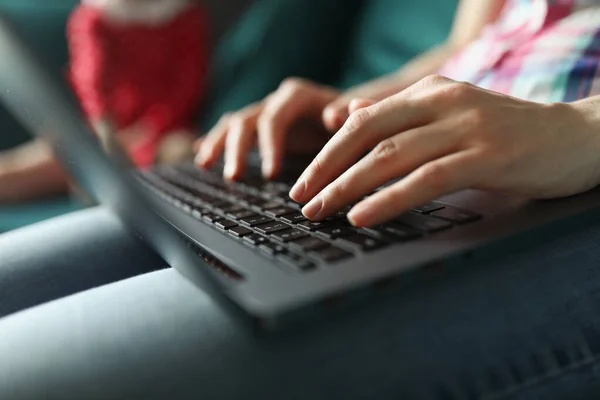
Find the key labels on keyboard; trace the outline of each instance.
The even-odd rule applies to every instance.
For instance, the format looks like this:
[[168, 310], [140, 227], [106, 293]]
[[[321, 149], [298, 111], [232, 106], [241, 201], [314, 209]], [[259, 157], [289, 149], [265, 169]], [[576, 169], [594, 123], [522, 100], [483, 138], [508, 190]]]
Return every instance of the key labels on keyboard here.
[[269, 234], [283, 230], [288, 229], [290, 226], [286, 224], [281, 222], [276, 221], [272, 221], [265, 224], [258, 225], [253, 228], [259, 233], [264, 234]]
[[324, 221], [309, 221], [299, 210], [300, 206], [288, 197], [291, 183], [267, 182], [256, 178], [249, 178], [237, 183], [226, 182], [217, 174], [196, 168], [192, 164], [173, 167], [160, 167], [152, 172], [140, 174], [140, 178], [164, 199], [195, 218], [213, 226], [248, 245], [276, 258], [278, 263], [297, 271], [303, 271], [315, 268], [315, 263], [332, 263], [380, 249], [393, 244], [407, 241], [461, 224], [472, 222], [482, 218], [479, 214], [442, 203], [432, 202], [416, 208], [391, 222], [369, 229], [353, 227], [347, 220], [346, 214], [352, 208], [348, 205]]

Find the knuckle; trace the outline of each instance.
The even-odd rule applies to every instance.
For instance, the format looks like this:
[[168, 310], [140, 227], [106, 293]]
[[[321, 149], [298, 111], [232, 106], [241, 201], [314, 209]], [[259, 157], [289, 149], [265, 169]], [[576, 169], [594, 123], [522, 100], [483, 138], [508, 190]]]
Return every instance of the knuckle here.
[[460, 103], [464, 101], [469, 95], [471, 88], [466, 84], [458, 82], [452, 82], [445, 85], [439, 87], [434, 93], [435, 96], [453, 103], [455, 102]]
[[[489, 121], [488, 116], [486, 110], [482, 108], [478, 107], [474, 107], [466, 112], [464, 118], [463, 124], [468, 127], [475, 128], [479, 127], [485, 124], [487, 119], [488, 123]], [[475, 129], [473, 132], [476, 134], [481, 134], [481, 131]]]
[[449, 172], [447, 168], [441, 164], [433, 162], [425, 165], [420, 169], [420, 180], [432, 190], [436, 192], [442, 192], [448, 184], [449, 180]]
[[227, 123], [229, 122], [231, 118], [234, 114], [233, 112], [225, 112], [221, 117], [218, 122]]
[[268, 102], [263, 110], [258, 116], [257, 123], [260, 127], [264, 129], [270, 127], [270, 126], [279, 124], [283, 119], [285, 114], [289, 112], [291, 103], [286, 101], [282, 101], [279, 99], [274, 99]]
[[324, 172], [325, 170], [325, 162], [321, 156], [320, 155], [316, 157], [315, 157], [311, 165], [310, 170], [309, 176], [318, 176]]
[[283, 80], [280, 85], [279, 88], [284, 91], [288, 91], [295, 92], [301, 89], [305, 86], [305, 82], [302, 78], [294, 77], [290, 77]]
[[386, 139], [381, 142], [373, 149], [371, 153], [373, 158], [376, 162], [383, 163], [388, 163], [392, 161], [397, 157], [399, 153], [399, 149], [397, 145], [394, 140], [390, 139]]
[[454, 97], [458, 98], [462, 98], [466, 95], [468, 95], [471, 90], [470, 86], [464, 83], [458, 82], [453, 82], [449, 84], [448, 84], [446, 89], [447, 93]]
[[338, 179], [333, 182], [328, 190], [328, 198], [336, 200], [343, 199], [346, 195], [348, 191], [348, 185], [344, 180], [340, 179]]
[[271, 109], [267, 109], [258, 117], [257, 124], [259, 132], [265, 133], [270, 132], [274, 126], [278, 126], [282, 119], [282, 113], [278, 110]]
[[347, 128], [346, 132], [349, 132], [357, 130], [361, 128], [368, 123], [372, 119], [370, 111], [366, 108], [361, 109], [357, 110], [350, 115], [346, 123], [346, 128]]
[[250, 120], [246, 115], [242, 114], [235, 114], [237, 115], [231, 117], [230, 124], [233, 130], [234, 129], [239, 132], [242, 132], [246, 130], [250, 127]]
[[451, 81], [447, 78], [441, 75], [436, 74], [432, 74], [422, 78], [419, 82], [419, 84], [425, 87], [429, 87], [436, 86], [446, 83], [450, 82]]

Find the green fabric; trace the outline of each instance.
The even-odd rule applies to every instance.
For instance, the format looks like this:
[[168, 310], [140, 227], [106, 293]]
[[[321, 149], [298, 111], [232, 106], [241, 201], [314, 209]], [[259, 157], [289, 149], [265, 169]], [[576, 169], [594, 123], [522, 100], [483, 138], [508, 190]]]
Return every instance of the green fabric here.
[[75, 202], [68, 199], [55, 199], [30, 203], [7, 207], [0, 207], [0, 233], [5, 232], [60, 215], [77, 210], [83, 207]]
[[[74, 0], [0, 0], [0, 15], [8, 20], [47, 65], [55, 79], [64, 80], [64, 69], [67, 64], [68, 54], [65, 36], [66, 21], [71, 10], [78, 1]], [[54, 199], [45, 201], [29, 203], [11, 207], [0, 207], [0, 232], [4, 232], [72, 211], [81, 207], [68, 199]], [[0, 106], [0, 149], [9, 148], [29, 140], [30, 136], [23, 128], [4, 108]]]
[[[47, 65], [55, 78], [64, 80], [64, 69], [67, 64], [68, 52], [65, 37], [65, 30], [67, 18], [74, 5], [79, 2], [75, 0], [62, 0], [58, 1], [40, 0], [0, 0], [0, 15], [8, 20]], [[4, 108], [0, 106], [0, 149], [12, 147], [29, 139], [29, 135], [22, 127]]]
[[347, 41], [340, 40], [351, 35], [355, 21], [363, 4], [364, 0], [263, 0], [255, 2], [233, 32], [224, 38], [215, 55], [211, 80], [211, 95], [205, 103], [205, 113], [202, 122], [203, 131], [209, 129], [223, 113], [239, 109], [264, 97], [277, 88], [285, 77], [298, 76], [320, 82], [333, 82], [339, 75], [341, 66], [340, 62], [347, 52]]
[[[415, 2], [408, 0], [257, 0], [236, 28], [221, 43], [214, 58], [211, 81], [211, 93], [204, 105], [203, 130], [210, 128], [224, 112], [238, 109], [263, 97], [275, 89], [283, 79], [289, 76], [300, 76], [327, 84], [348, 87], [395, 70], [412, 57], [443, 40], [449, 29], [457, 0], [422, 0]], [[68, 57], [65, 35], [66, 20], [78, 0], [0, 0], [0, 15], [10, 21], [45, 62], [56, 79], [63, 80]], [[0, 232], [72, 210], [75, 206], [67, 200], [55, 200], [8, 208], [0, 208]], [[30, 135], [0, 106], [0, 149], [11, 147], [28, 139]]]
[[224, 112], [236, 110], [265, 96], [277, 87], [281, 80], [289, 76], [300, 76], [323, 83], [346, 88], [396, 70], [411, 58], [446, 39], [452, 22], [457, 0], [421, 0], [417, 2], [409, 0], [265, 0], [255, 5], [232, 34], [222, 42], [215, 61], [212, 81], [215, 91], [206, 103], [204, 117], [201, 124], [203, 131], [209, 130]]
[[338, 86], [345, 88], [350, 87], [395, 71], [412, 58], [445, 40], [451, 27], [458, 0], [421, 0], [417, 1], [405, 0], [372, 0], [366, 2], [356, 26], [355, 32], [348, 56], [343, 63], [344, 67], [341, 76], [337, 82]]

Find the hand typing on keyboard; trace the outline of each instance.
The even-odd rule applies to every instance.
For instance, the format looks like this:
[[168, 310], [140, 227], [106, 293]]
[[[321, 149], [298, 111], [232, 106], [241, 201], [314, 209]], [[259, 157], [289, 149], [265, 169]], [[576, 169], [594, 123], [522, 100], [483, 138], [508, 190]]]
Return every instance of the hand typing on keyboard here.
[[356, 228], [349, 224], [346, 216], [351, 207], [343, 207], [325, 220], [318, 221], [308, 220], [300, 211], [302, 206], [288, 197], [292, 183], [266, 181], [251, 177], [235, 182], [226, 182], [213, 171], [205, 171], [190, 165], [158, 167], [152, 170], [138, 173], [139, 178], [172, 205], [202, 222], [256, 250], [261, 254], [277, 260], [298, 273], [311, 271], [318, 265], [338, 263], [359, 255], [381, 250], [391, 245], [403, 243], [431, 234], [479, 220], [481, 215], [443, 203], [433, 202], [418, 207], [387, 224], [367, 229]]
[[285, 80], [278, 89], [263, 100], [234, 113], [223, 116], [213, 129], [203, 138], [198, 141], [195, 147], [198, 151], [197, 162], [202, 167], [209, 168], [224, 154], [225, 161], [224, 176], [229, 180], [238, 180], [244, 175], [248, 152], [257, 144], [261, 154], [263, 176], [268, 179], [275, 179], [281, 170], [285, 153], [306, 154], [316, 154], [326, 142], [331, 135], [341, 127], [348, 117], [349, 104], [356, 97], [382, 99], [406, 86], [402, 81], [398, 83], [388, 78], [377, 79], [341, 93], [331, 88], [313, 83], [303, 79], [291, 78]]
[[269, 179], [274, 179], [281, 171], [285, 150], [298, 154], [316, 154], [322, 147], [331, 133], [321, 122], [321, 113], [328, 104], [339, 97], [338, 93], [332, 89], [297, 79], [290, 79], [283, 82], [279, 89], [262, 101], [251, 105], [235, 113], [223, 116], [213, 129], [197, 145], [199, 152], [196, 160], [201, 167], [210, 168], [224, 152], [225, 163], [224, 174], [226, 179], [233, 180], [241, 179], [245, 171], [248, 154], [257, 143], [261, 154], [263, 175]]
[[[383, 223], [409, 210], [444, 195], [466, 188], [489, 190], [534, 198], [562, 197], [588, 190], [600, 183], [599, 137], [591, 121], [587, 105], [560, 103], [549, 105], [520, 100], [433, 75], [380, 103], [362, 102], [363, 108], [356, 107], [345, 124], [324, 147], [291, 190], [289, 196], [299, 203], [308, 203], [301, 211], [311, 220], [323, 220], [345, 206], [359, 201], [347, 215], [351, 223], [360, 227], [369, 227]], [[365, 195], [391, 180], [402, 176], [406, 177], [363, 199]], [[443, 226], [443, 221], [416, 222], [433, 230]], [[417, 221], [411, 220], [401, 222], [410, 224]]]

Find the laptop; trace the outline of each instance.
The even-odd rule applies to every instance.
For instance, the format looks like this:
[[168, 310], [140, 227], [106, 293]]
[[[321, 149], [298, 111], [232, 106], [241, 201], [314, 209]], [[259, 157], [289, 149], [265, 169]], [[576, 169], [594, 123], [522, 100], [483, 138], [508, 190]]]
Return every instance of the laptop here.
[[207, 171], [190, 164], [135, 170], [119, 154], [109, 157], [87, 125], [74, 100], [66, 95], [5, 22], [0, 22], [0, 100], [34, 134], [51, 142], [57, 155], [79, 184], [99, 202], [111, 208], [120, 218], [173, 267], [224, 307], [263, 327], [276, 327], [284, 321], [319, 310], [322, 305], [351, 294], [367, 292], [381, 282], [402, 281], [431, 265], [441, 266], [495, 249], [505, 251], [530, 238], [542, 238], [552, 224], [590, 218], [597, 213], [600, 202], [600, 192], [596, 190], [561, 200], [535, 201], [472, 190], [462, 191], [414, 209], [381, 226], [371, 229], [357, 229], [346, 222], [346, 208], [323, 222], [308, 221], [300, 212], [300, 206], [287, 196], [294, 177], [277, 182], [264, 182], [256, 172], [238, 183], [225, 183], [217, 171]]

